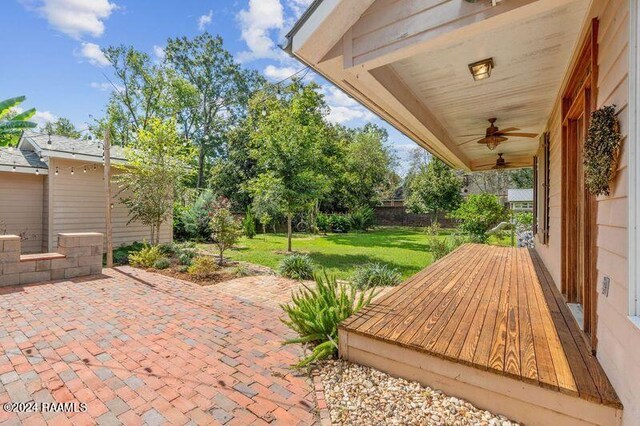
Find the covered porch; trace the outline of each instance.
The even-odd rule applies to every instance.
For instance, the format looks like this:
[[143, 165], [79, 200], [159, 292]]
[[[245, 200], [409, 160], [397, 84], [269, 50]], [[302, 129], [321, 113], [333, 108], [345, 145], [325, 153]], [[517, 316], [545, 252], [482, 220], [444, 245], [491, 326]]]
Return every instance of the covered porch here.
[[467, 244], [419, 273], [341, 324], [340, 331], [340, 355], [347, 360], [374, 367], [391, 374], [419, 381], [465, 399], [478, 406], [528, 424], [620, 424], [622, 412], [621, 403], [548, 272], [534, 250]]

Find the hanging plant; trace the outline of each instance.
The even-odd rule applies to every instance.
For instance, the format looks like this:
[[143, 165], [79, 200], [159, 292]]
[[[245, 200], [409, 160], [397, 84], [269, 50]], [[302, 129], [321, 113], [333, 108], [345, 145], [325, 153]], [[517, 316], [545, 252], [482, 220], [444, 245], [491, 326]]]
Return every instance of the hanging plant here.
[[617, 170], [621, 139], [619, 122], [616, 115], [616, 105], [602, 107], [592, 112], [590, 124], [584, 147], [584, 163], [585, 183], [589, 192], [596, 196], [601, 195], [609, 195], [610, 191], [609, 183], [615, 176]]

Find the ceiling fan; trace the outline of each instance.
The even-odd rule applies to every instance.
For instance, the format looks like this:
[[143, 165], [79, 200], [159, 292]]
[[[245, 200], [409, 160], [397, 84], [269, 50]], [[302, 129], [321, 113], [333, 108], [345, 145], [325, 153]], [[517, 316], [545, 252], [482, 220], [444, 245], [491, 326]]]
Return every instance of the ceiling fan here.
[[505, 169], [509, 164], [503, 157], [503, 153], [498, 153], [498, 159], [496, 160], [496, 164], [491, 168], [494, 169], [499, 170], [501, 169]]
[[486, 129], [485, 134], [464, 135], [467, 136], [474, 136], [473, 139], [463, 142], [462, 144], [469, 143], [475, 141], [480, 144], [485, 144], [490, 150], [494, 150], [500, 143], [507, 141], [509, 137], [518, 137], [533, 138], [538, 135], [535, 133], [518, 133], [519, 128], [513, 127], [501, 130], [494, 124], [497, 118], [491, 118], [487, 120], [490, 122], [490, 126]]

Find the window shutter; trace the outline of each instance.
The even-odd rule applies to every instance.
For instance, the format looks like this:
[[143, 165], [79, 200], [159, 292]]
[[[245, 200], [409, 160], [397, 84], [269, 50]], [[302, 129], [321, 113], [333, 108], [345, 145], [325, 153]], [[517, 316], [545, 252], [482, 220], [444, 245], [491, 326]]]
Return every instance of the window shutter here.
[[550, 210], [549, 206], [550, 202], [550, 140], [549, 133], [545, 132], [542, 137], [542, 174], [541, 203], [541, 209], [540, 213], [541, 227], [538, 232], [541, 232], [541, 240], [543, 244], [548, 244], [549, 240], [549, 216]]
[[538, 213], [539, 205], [538, 201], [539, 197], [539, 183], [538, 162], [538, 157], [537, 155], [533, 157], [533, 232], [534, 236], [538, 234], [538, 225], [539, 227], [538, 218]]

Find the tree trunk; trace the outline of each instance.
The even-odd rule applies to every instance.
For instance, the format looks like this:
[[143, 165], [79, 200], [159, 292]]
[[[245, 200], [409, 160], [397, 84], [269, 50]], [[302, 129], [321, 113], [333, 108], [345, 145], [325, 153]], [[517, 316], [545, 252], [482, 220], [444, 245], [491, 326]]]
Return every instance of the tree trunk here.
[[199, 148], [198, 163], [198, 171], [197, 188], [202, 188], [204, 184], [204, 167], [205, 153], [205, 149], [203, 144], [201, 144]]
[[287, 234], [288, 238], [287, 245], [287, 251], [290, 252], [292, 251], [292, 215], [290, 212], [287, 216]]
[[219, 263], [218, 261], [219, 266], [223, 266], [223, 251], [225, 250], [221, 249], [219, 251]]

